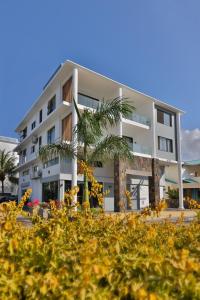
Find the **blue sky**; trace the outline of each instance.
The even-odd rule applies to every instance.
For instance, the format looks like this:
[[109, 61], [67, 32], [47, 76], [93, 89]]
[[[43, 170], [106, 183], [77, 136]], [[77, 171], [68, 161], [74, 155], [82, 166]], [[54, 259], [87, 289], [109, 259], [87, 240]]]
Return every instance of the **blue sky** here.
[[85, 0], [42, 0], [26, 1], [0, 0], [0, 135], [15, 136], [14, 129], [27, 110], [40, 93], [44, 84], [58, 65], [66, 59], [70, 59], [115, 79], [143, 92], [181, 108], [187, 112], [182, 121], [183, 129], [199, 128], [200, 92], [200, 20], [199, 16], [200, 6], [200, 0]]

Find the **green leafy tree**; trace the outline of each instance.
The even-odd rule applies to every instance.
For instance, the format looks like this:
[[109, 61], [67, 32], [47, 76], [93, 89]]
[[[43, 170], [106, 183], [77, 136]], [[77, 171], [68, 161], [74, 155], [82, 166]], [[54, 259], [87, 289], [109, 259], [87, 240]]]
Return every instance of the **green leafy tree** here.
[[[92, 166], [94, 162], [99, 160], [103, 162], [117, 158], [120, 159], [133, 159], [133, 155], [125, 139], [116, 135], [111, 134], [105, 136], [105, 131], [112, 127], [117, 126], [122, 118], [126, 118], [133, 112], [134, 108], [131, 104], [128, 103], [126, 99], [116, 98], [110, 101], [102, 101], [98, 106], [96, 110], [85, 108], [81, 114], [78, 109], [77, 104], [73, 101], [78, 117], [77, 125], [72, 132], [78, 136], [78, 141], [74, 141], [68, 144], [64, 141], [54, 144], [47, 145], [42, 147], [39, 152], [39, 156], [42, 161], [46, 161], [56, 156], [65, 157], [73, 157], [77, 156], [78, 160], [84, 161], [88, 166]], [[88, 179], [85, 171], [84, 174], [83, 201], [89, 201]], [[76, 152], [75, 144], [77, 144], [77, 150]]]
[[4, 194], [4, 183], [6, 179], [6, 178], [12, 183], [16, 184], [18, 183], [18, 179], [16, 176], [16, 170], [15, 172], [16, 166], [16, 158], [12, 152], [8, 151], [8, 152], [4, 149], [5, 150], [0, 150], [0, 179], [2, 190], [2, 194]]

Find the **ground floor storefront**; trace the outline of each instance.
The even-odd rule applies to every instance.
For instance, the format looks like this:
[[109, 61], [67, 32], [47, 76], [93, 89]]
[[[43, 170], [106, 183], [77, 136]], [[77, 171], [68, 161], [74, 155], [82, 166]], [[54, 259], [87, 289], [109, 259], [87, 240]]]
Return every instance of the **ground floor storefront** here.
[[[120, 161], [116, 160], [111, 168], [113, 169], [113, 173], [108, 174], [102, 170], [98, 177], [95, 175], [96, 180], [102, 185], [102, 192], [110, 191], [105, 197], [103, 203], [105, 211], [135, 210], [139, 210], [152, 205], [156, 205], [161, 199], [165, 198], [165, 163], [159, 160], [146, 157], [140, 157], [138, 156], [131, 162]], [[42, 202], [47, 202], [50, 200], [64, 200], [65, 192], [72, 188], [72, 174], [66, 174], [63, 173], [43, 178], [43, 177], [26, 182], [21, 184], [21, 196], [27, 188], [32, 188], [32, 199], [38, 199]], [[79, 188], [79, 191], [77, 195], [77, 201], [82, 205], [83, 197], [83, 175], [77, 175], [77, 184]], [[90, 197], [90, 207], [98, 207], [98, 203], [96, 197]], [[89, 182], [88, 187], [91, 188], [91, 183]], [[127, 198], [127, 191], [129, 194], [129, 198]]]

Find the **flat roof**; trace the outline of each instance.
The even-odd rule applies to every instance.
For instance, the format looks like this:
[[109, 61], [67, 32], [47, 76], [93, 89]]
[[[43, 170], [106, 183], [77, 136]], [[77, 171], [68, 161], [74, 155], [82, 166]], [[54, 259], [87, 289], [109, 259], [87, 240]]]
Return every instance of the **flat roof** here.
[[200, 165], [200, 159], [198, 160], [184, 161], [184, 165], [191, 166], [195, 166]]
[[0, 136], [0, 142], [10, 143], [14, 144], [18, 144], [19, 142], [17, 138], [8, 137], [2, 136]]
[[42, 92], [35, 102], [33, 104], [31, 107], [24, 116], [22, 120], [18, 125], [16, 129], [16, 131], [18, 131], [20, 126], [22, 126], [24, 121], [26, 120], [31, 113], [31, 112], [39, 102], [41, 97], [42, 97], [45, 92], [49, 87], [58, 75], [66, 65], [71, 65], [80, 69], [86, 70], [86, 71], [94, 74], [109, 81], [127, 89], [134, 92], [144, 96], [150, 99], [157, 104], [162, 106], [168, 109], [176, 112], [180, 112], [181, 114], [186, 113], [182, 110], [178, 109], [178, 108], [156, 98], [143, 93], [128, 86], [124, 84], [114, 80], [97, 72], [87, 68], [75, 62], [70, 60], [66, 60], [65, 62], [60, 64], [52, 74], [44, 86]]

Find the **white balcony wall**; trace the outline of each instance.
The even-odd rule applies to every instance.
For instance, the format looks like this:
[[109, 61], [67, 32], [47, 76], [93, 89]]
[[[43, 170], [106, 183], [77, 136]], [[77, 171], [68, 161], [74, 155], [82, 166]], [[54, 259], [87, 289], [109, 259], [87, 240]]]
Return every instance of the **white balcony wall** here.
[[135, 150], [140, 146], [136, 146], [138, 145], [146, 147], [149, 151], [152, 156], [153, 145], [152, 144], [152, 138], [151, 131], [149, 130], [138, 128], [138, 127], [126, 124], [127, 125], [123, 124], [123, 135], [125, 136], [132, 137], [133, 139], [133, 150], [135, 144], [135, 149], [134, 152], [138, 152], [136, 151]]

